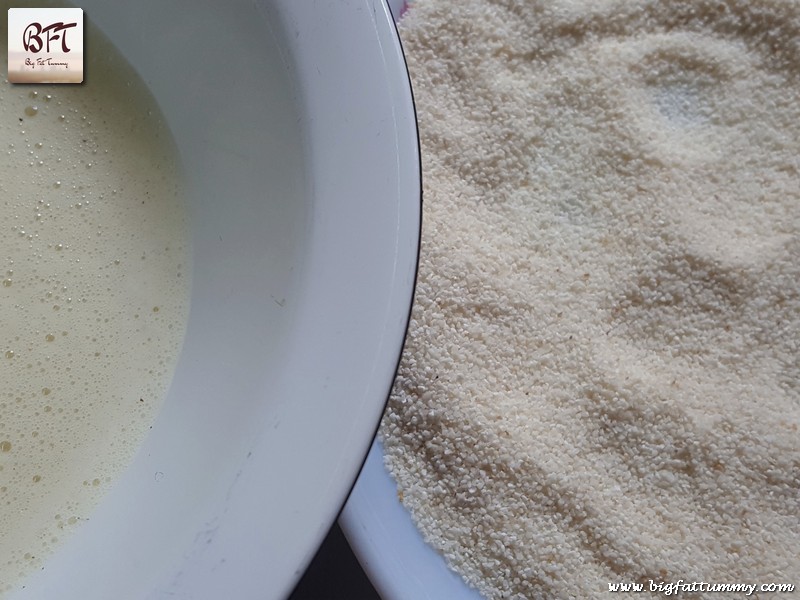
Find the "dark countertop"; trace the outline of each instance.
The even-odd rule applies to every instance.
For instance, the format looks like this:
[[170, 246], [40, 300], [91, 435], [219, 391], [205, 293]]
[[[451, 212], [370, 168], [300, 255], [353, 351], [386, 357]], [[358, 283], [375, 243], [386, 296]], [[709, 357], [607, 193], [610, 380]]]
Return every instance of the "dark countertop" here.
[[338, 524], [335, 523], [319, 550], [288, 600], [380, 600], [380, 599], [350, 548], [348, 543]]

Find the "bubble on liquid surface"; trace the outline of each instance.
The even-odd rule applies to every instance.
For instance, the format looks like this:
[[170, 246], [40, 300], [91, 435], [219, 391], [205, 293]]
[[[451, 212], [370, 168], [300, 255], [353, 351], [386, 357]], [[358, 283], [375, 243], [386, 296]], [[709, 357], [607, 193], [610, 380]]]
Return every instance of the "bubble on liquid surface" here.
[[[0, 274], [0, 357], [6, 367], [0, 398], [0, 545], [0, 599], [8, 585], [21, 585], [16, 575], [40, 568], [64, 532], [79, 527], [103, 492], [129, 461], [158, 411], [180, 348], [188, 301], [188, 284], [173, 275], [185, 255], [164, 258], [163, 249], [166, 245], [186, 247], [185, 221], [176, 166], [178, 162], [167, 131], [146, 114], [153, 101], [125, 83], [137, 78], [122, 62], [106, 69], [99, 65], [83, 86], [52, 88], [8, 87], [0, 104], [0, 134], [5, 140], [0, 160], [2, 267]], [[154, 306], [160, 307], [156, 318], [134, 320], [133, 314], [150, 315]], [[93, 85], [111, 86], [98, 96], [92, 94]], [[106, 48], [94, 47], [98, 56], [110, 54]], [[129, 259], [147, 254], [142, 265]], [[142, 197], [159, 201], [141, 204]]]

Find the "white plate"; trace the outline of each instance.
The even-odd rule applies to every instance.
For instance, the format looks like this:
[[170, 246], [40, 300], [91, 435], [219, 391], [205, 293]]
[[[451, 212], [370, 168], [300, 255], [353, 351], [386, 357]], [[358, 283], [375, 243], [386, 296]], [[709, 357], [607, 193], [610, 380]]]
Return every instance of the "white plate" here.
[[460, 577], [448, 568], [444, 558], [425, 542], [414, 524], [410, 515], [398, 500], [397, 487], [383, 465], [383, 451], [380, 443], [375, 441], [355, 486], [339, 519], [339, 523], [350, 545], [376, 590], [383, 600], [484, 600], [476, 591], [468, 587]]
[[407, 323], [417, 261], [420, 213], [419, 164], [415, 121], [405, 65], [391, 18], [382, 0], [298, 1], [294, 0], [172, 1], [80, 0], [87, 18], [102, 28], [143, 77], [159, 103], [176, 138], [189, 179], [194, 272], [191, 309], [184, 348], [163, 410], [132, 465], [85, 523], [13, 600], [114, 600], [157, 598], [265, 600], [287, 596], [337, 515], [367, 451], [391, 385]]

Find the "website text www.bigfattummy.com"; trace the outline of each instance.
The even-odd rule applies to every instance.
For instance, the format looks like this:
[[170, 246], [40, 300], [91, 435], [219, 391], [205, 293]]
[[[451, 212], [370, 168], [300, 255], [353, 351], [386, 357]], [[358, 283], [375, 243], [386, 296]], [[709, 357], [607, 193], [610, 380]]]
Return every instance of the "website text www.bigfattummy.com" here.
[[689, 593], [704, 592], [739, 592], [749, 596], [756, 592], [795, 592], [795, 585], [788, 583], [713, 583], [702, 581], [694, 581], [690, 582], [681, 580], [673, 582], [657, 582], [649, 579], [647, 583], [619, 582], [608, 582], [608, 592], [655, 592], [669, 596], [683, 592]]

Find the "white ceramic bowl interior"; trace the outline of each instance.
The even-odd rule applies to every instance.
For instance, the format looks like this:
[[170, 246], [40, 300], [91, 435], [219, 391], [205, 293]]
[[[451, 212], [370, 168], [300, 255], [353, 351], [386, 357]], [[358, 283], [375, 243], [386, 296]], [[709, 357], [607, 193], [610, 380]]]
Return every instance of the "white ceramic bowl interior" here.
[[[377, 591], [384, 600], [483, 600], [476, 590], [469, 588], [460, 576], [449, 569], [443, 557], [427, 544], [413, 522], [412, 517], [399, 501], [397, 486], [385, 468], [381, 443], [376, 440], [371, 447], [368, 457], [338, 521], [352, 548]], [[388, 0], [395, 19], [400, 19], [407, 6], [406, 0]]]
[[87, 20], [102, 29], [139, 72], [157, 100], [174, 135], [188, 176], [193, 250], [193, 289], [185, 344], [164, 407], [135, 460], [94, 513], [12, 600], [114, 600], [158, 598], [265, 600], [287, 596], [338, 513], [367, 452], [394, 375], [406, 328], [416, 269], [420, 220], [420, 178], [415, 119], [404, 60], [389, 12], [381, 0], [298, 1], [294, 0], [170, 1], [81, 0]]

